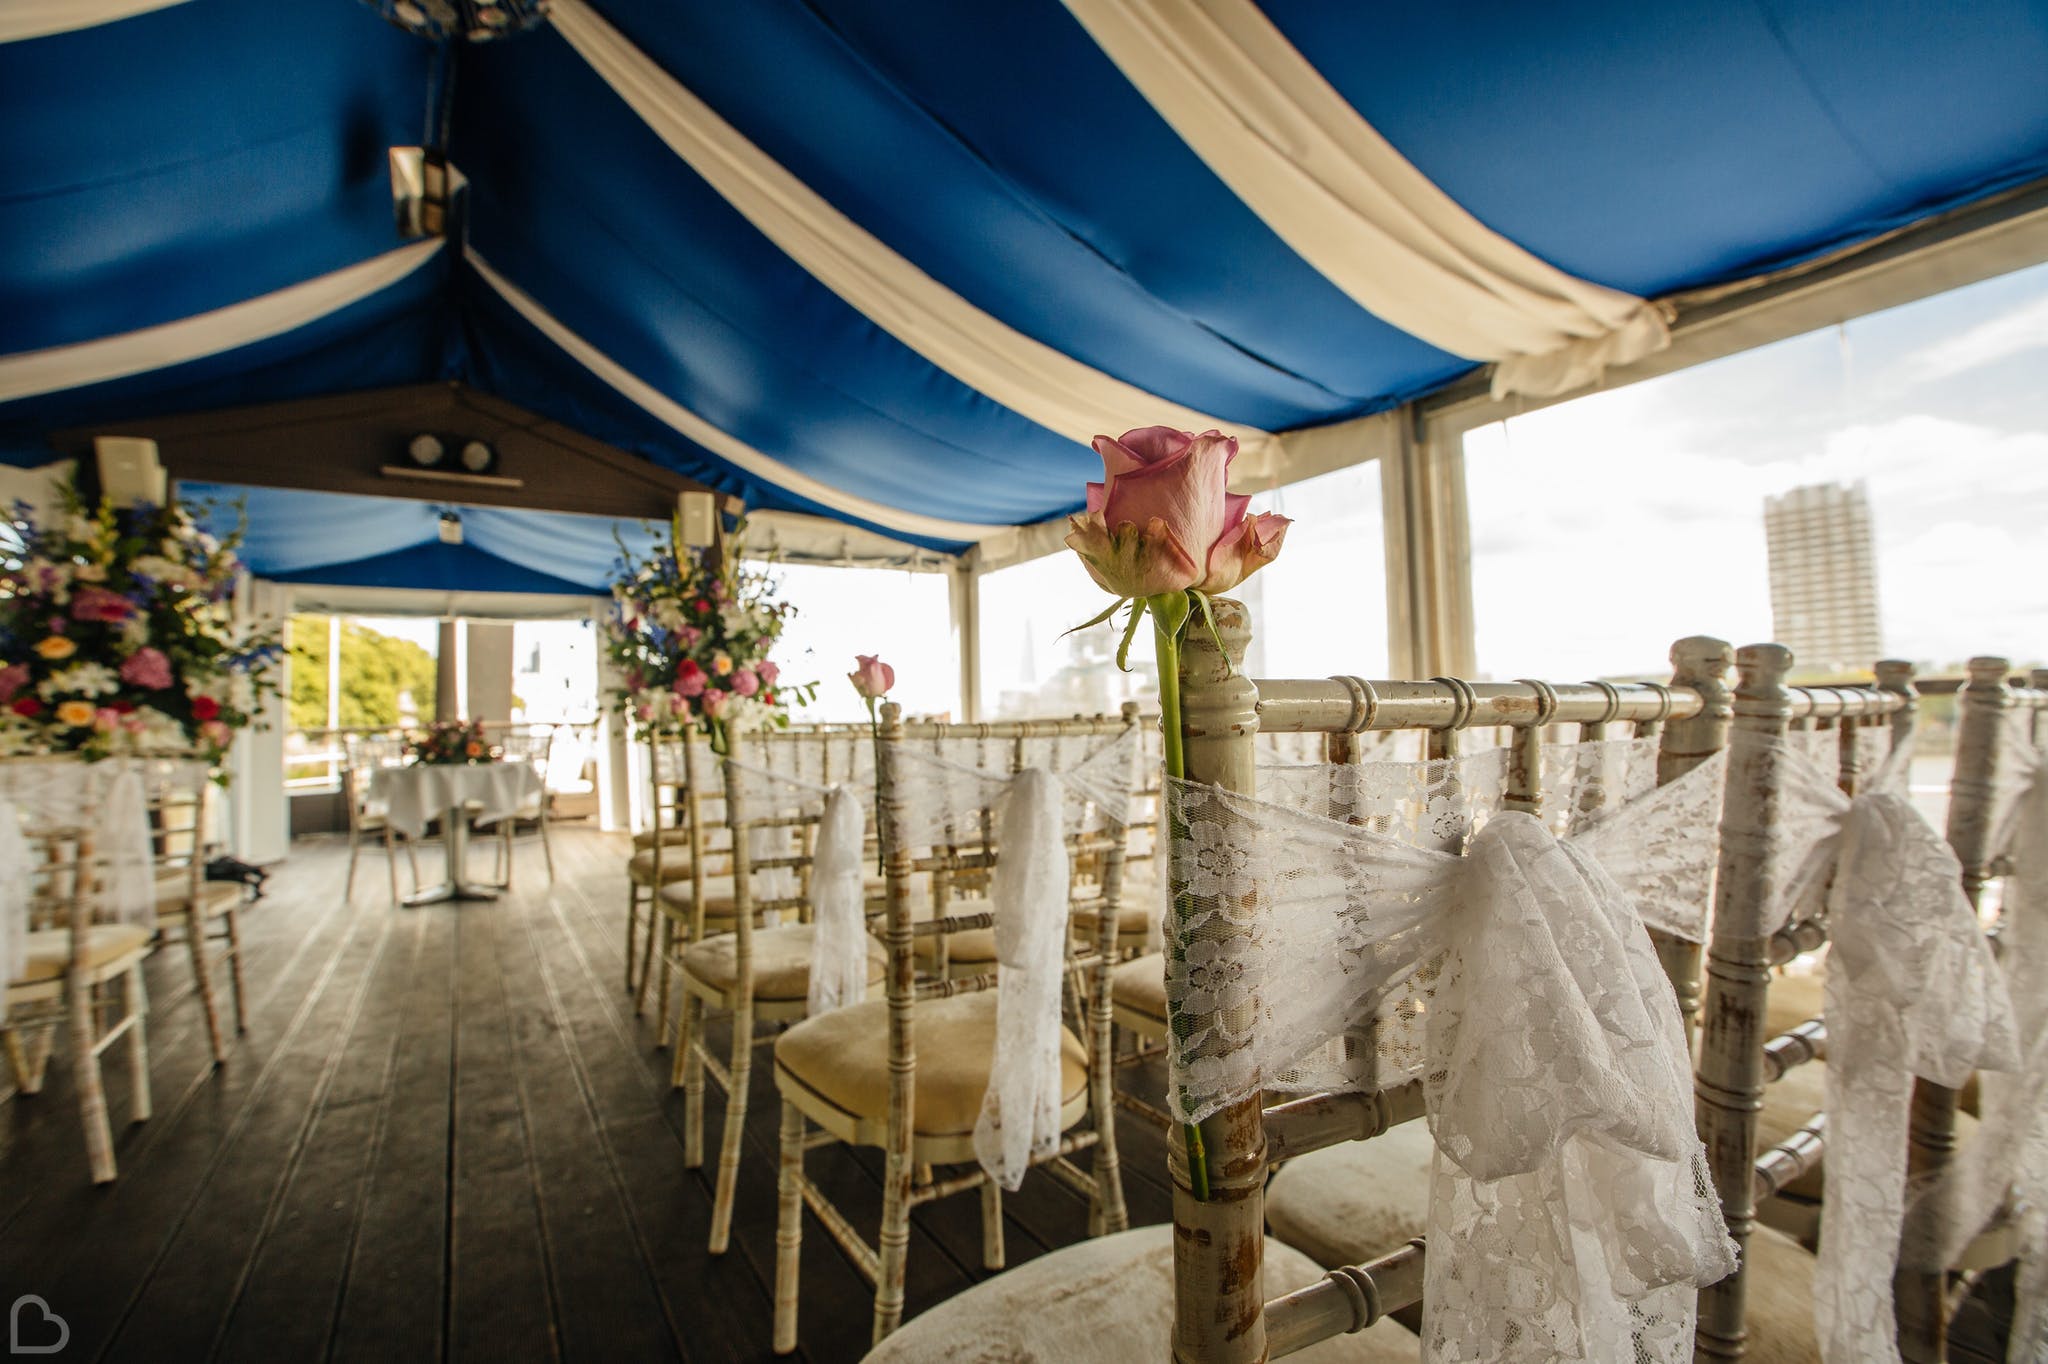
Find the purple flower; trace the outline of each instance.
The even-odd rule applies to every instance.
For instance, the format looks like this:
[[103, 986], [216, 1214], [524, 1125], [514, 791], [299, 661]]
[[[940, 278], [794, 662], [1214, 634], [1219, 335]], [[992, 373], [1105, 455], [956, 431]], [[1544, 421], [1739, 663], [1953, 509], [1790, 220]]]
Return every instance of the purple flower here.
[[138, 687], [151, 690], [171, 687], [173, 679], [169, 659], [164, 653], [152, 647], [146, 646], [138, 650], [123, 662], [119, 670], [120, 679]]

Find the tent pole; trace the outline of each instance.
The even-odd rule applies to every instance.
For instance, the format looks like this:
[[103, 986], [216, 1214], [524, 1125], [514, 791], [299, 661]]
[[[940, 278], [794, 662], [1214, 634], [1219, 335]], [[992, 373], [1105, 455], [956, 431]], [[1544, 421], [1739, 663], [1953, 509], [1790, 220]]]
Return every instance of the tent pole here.
[[949, 575], [949, 591], [953, 633], [959, 653], [960, 716], [964, 722], [973, 723], [980, 721], [980, 619], [977, 573], [970, 554], [955, 562]]

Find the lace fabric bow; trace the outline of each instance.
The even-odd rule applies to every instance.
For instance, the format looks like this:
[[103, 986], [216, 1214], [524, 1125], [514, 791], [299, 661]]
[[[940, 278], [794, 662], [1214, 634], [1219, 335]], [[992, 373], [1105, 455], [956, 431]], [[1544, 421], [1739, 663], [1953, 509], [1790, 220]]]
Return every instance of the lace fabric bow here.
[[42, 827], [83, 829], [92, 833], [100, 886], [95, 918], [155, 928], [154, 863], [144, 776], [155, 760], [112, 758], [90, 763], [71, 759], [0, 762], [0, 799], [13, 801], [28, 833]]
[[[812, 858], [810, 892], [813, 932], [807, 999], [809, 1017], [864, 1001], [869, 973], [862, 859], [866, 805], [861, 792], [843, 783], [823, 784], [733, 761], [729, 769], [740, 778], [739, 790], [745, 809], [758, 812], [771, 809], [821, 816]], [[781, 831], [757, 826], [749, 831], [749, 853], [758, 859], [772, 855], [775, 835]], [[786, 889], [776, 885], [768, 893], [779, 897]], [[786, 870], [775, 879], [787, 880]]]
[[1825, 1091], [1829, 1182], [1813, 1288], [1816, 1329], [1826, 1364], [1877, 1364], [1898, 1359], [1892, 1288], [1906, 1211], [1908, 1123], [1914, 1078], [1958, 1088], [1978, 1066], [2003, 1070], [2017, 1064], [2016, 1025], [2004, 982], [1961, 883], [1961, 868], [1947, 843], [1902, 793], [1910, 749], [1897, 749], [1854, 800], [1784, 738], [1737, 729], [1730, 743], [1737, 781], [1769, 780], [1782, 797], [1777, 841], [1767, 849], [1785, 892], [1772, 904], [1768, 931], [1824, 905], [1831, 945], [1824, 1003], [1829, 1043]]
[[1028, 1167], [1058, 1149], [1062, 1098], [1060, 1005], [1071, 886], [1066, 834], [1099, 822], [1120, 827], [1128, 820], [1136, 730], [1071, 759], [1062, 744], [1046, 742], [1024, 756], [1037, 761], [1014, 773], [955, 760], [982, 756], [971, 739], [949, 757], [904, 746], [897, 754], [893, 839], [912, 847], [943, 845], [987, 810], [994, 819], [993, 840], [1000, 849], [989, 888], [998, 961], [996, 1046], [991, 1076], [972, 1136], [979, 1163], [1004, 1189], [1017, 1190]]
[[[1606, 1359], [1626, 1340], [1642, 1362], [1690, 1360], [1697, 1286], [1728, 1274], [1735, 1261], [1692, 1124], [1689, 1063], [1674, 995], [1634, 907], [1635, 898], [1587, 850], [1526, 814], [1492, 814], [1476, 831], [1467, 857], [1414, 845], [1414, 836], [1458, 846], [1480, 815], [1448, 793], [1464, 776], [1454, 769], [1433, 773], [1406, 838], [1200, 786], [1175, 783], [1175, 889], [1190, 912], [1173, 920], [1166, 976], [1180, 1026], [1174, 1036], [1176, 1116], [1190, 1121], [1266, 1089], [1368, 1089], [1422, 1076], [1436, 1143], [1423, 1326], [1429, 1359], [1522, 1362]], [[1634, 876], [1686, 878], [1714, 829], [1679, 802], [1629, 804], [1586, 826], [1616, 846], [1667, 846], [1669, 859], [1637, 857]], [[1308, 787], [1371, 789], [1381, 774], [1355, 771], [1362, 764], [1311, 771]], [[1704, 900], [1704, 883], [1672, 896]], [[1470, 764], [1484, 776], [1497, 764], [1490, 757]]]

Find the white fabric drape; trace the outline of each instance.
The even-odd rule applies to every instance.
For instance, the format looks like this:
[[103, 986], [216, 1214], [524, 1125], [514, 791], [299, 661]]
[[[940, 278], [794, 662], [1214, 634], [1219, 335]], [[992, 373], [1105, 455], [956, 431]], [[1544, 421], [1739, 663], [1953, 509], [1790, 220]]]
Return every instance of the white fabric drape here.
[[1595, 381], [1607, 366], [1626, 363], [1670, 344], [1665, 316], [1656, 306], [1622, 292], [1570, 276], [1489, 229], [1430, 181], [1352, 108], [1249, 0], [1066, 0], [1067, 6], [1105, 52], [1197, 155], [1299, 255], [1361, 305], [1402, 330], [1460, 356], [1497, 362], [1493, 394], [1558, 394]]
[[0, 43], [19, 41], [101, 25], [184, 3], [187, 0], [10, 0], [0, 6]]
[[0, 801], [0, 990], [19, 977], [25, 962], [32, 866], [29, 847], [23, 836], [17, 811], [12, 801]]
[[[1456, 761], [1307, 767], [1261, 787], [1309, 805], [1294, 809], [1187, 783], [1172, 783], [1175, 889], [1188, 911], [1169, 925], [1168, 992], [1175, 1009], [1173, 1107], [1187, 1121], [1268, 1089], [1368, 1089], [1423, 1078], [1435, 1142], [1423, 1329], [1426, 1359], [1441, 1361], [1691, 1360], [1696, 1287], [1730, 1273], [1735, 1261], [1692, 1122], [1690, 1068], [1675, 996], [1626, 890], [1581, 846], [1530, 815], [1496, 810], [1504, 753]], [[1680, 814], [1640, 804], [1601, 809], [1588, 828], [1656, 824], [1652, 846], [1681, 842]], [[1712, 842], [1713, 825], [1685, 812], [1691, 838]], [[1577, 802], [1564, 800], [1555, 821], [1569, 826]]]
[[90, 763], [71, 758], [0, 761], [0, 799], [14, 804], [29, 834], [41, 829], [82, 829], [93, 835], [93, 852], [101, 885], [94, 915], [101, 921], [119, 921], [153, 929], [155, 922], [154, 860], [144, 780], [145, 760], [118, 757]]
[[1058, 1148], [1061, 1098], [1061, 986], [1071, 893], [1067, 834], [1127, 824], [1138, 732], [1134, 729], [1106, 743], [1083, 736], [1025, 741], [1021, 757], [1009, 741], [945, 740], [937, 753], [905, 745], [897, 750], [891, 843], [912, 848], [951, 845], [989, 813], [994, 815], [993, 840], [1000, 850], [989, 888], [999, 966], [995, 1059], [972, 1138], [979, 1163], [1004, 1189], [1017, 1190], [1028, 1167]]
[[[747, 818], [761, 817], [771, 811], [820, 816], [811, 864], [810, 896], [814, 929], [807, 995], [809, 1017], [864, 1001], [868, 984], [868, 953], [862, 860], [866, 809], [873, 789], [842, 782], [823, 784], [791, 773], [730, 761], [727, 769], [740, 783], [735, 793]], [[778, 758], [801, 757], [779, 749], [773, 751]], [[757, 828], [754, 833], [774, 833], [778, 831]]]
[[754, 145], [598, 15], [584, 0], [556, 0], [549, 13], [556, 29], [665, 143], [721, 196], [812, 276], [897, 339], [958, 380], [1029, 419], [1085, 445], [1096, 434], [1120, 432], [1140, 419], [1194, 431], [1217, 428], [1235, 432], [1245, 453], [1262, 458], [1273, 436], [1199, 412], [1116, 379], [1008, 326], [937, 281], [853, 221]]
[[1770, 909], [1767, 930], [1824, 910], [1831, 943], [1824, 1007], [1829, 1042], [1825, 1092], [1829, 1196], [1824, 1204], [1813, 1291], [1816, 1332], [1825, 1364], [1879, 1364], [1899, 1360], [1892, 1286], [1906, 1221], [1909, 1106], [1916, 1076], [1956, 1089], [1978, 1068], [2007, 1070], [2018, 1064], [2016, 1024], [2004, 981], [1962, 886], [1960, 866], [1945, 840], [1903, 794], [1911, 748], [1898, 749], [1867, 779], [1864, 793], [1851, 800], [1839, 791], [1834, 774], [1819, 766], [1807, 735], [1766, 736], [1738, 728], [1731, 737], [1731, 758], [1742, 790], [1767, 781], [1780, 793], [1779, 817], [1764, 846], [1784, 889]]
[[189, 362], [287, 333], [390, 287], [419, 269], [442, 248], [440, 239], [412, 244], [314, 279], [218, 309], [131, 332], [42, 350], [0, 355], [0, 402], [87, 385]]
[[503, 299], [562, 350], [629, 401], [689, 439], [750, 474], [822, 506], [894, 531], [933, 539], [976, 542], [994, 535], [1010, 536], [1012, 527], [955, 521], [908, 512], [852, 494], [800, 472], [732, 436], [638, 377], [572, 330], [498, 272], [473, 248], [464, 248], [467, 261]]

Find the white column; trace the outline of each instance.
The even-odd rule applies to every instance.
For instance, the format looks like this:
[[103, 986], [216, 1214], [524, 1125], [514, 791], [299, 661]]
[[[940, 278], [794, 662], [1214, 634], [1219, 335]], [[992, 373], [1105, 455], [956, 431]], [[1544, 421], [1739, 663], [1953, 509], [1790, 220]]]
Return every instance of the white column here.
[[[289, 722], [288, 699], [281, 692], [265, 699], [256, 725], [241, 732], [229, 756], [230, 783], [227, 838], [232, 854], [244, 860], [265, 865], [286, 857], [289, 845], [289, 799], [285, 787], [284, 745]], [[292, 607], [292, 587], [256, 580], [246, 586], [237, 605], [246, 622], [260, 627], [279, 628], [288, 617]]]
[[627, 728], [612, 706], [612, 694], [624, 682], [602, 647], [602, 631], [610, 609], [608, 603], [591, 607], [591, 617], [600, 639], [597, 669], [599, 698], [595, 784], [600, 828], [607, 830], [636, 829], [640, 826], [639, 795], [645, 787], [635, 776], [638, 747], [630, 743]]
[[971, 724], [980, 719], [980, 620], [977, 573], [970, 556], [955, 562], [948, 575], [953, 637], [958, 652], [961, 699], [960, 719]]

